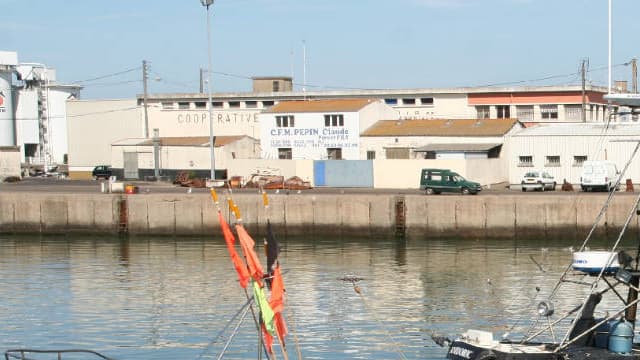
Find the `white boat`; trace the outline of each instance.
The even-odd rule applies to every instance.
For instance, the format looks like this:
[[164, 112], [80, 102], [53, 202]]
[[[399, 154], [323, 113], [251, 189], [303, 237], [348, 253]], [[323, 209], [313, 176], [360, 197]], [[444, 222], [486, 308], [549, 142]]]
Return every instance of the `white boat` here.
[[573, 253], [573, 259], [572, 266], [574, 270], [586, 273], [590, 275], [596, 275], [602, 272], [608, 275], [616, 273], [620, 267], [618, 260], [618, 254], [614, 252], [604, 251], [580, 251]]

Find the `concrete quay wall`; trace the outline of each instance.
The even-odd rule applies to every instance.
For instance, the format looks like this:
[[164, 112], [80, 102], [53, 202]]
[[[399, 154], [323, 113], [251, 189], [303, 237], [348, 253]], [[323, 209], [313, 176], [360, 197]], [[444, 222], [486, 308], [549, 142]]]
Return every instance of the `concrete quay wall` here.
[[[388, 237], [402, 231], [410, 238], [436, 238], [447, 237], [492, 238], [537, 237], [553, 238], [557, 236], [583, 238], [592, 225], [607, 195], [555, 194], [551, 195], [483, 194], [476, 196], [443, 195], [439, 196], [381, 194], [303, 194], [269, 194], [269, 207], [265, 209], [260, 194], [234, 194], [234, 200], [240, 210], [243, 223], [251, 233], [263, 233], [268, 218], [281, 236], [291, 235]], [[0, 193], [0, 233], [118, 233], [122, 228], [132, 235], [220, 235], [216, 208], [209, 194], [117, 194], [17, 193]], [[621, 195], [616, 197], [606, 212], [598, 232], [614, 233], [622, 227], [636, 196]], [[221, 196], [220, 209], [230, 223], [233, 219], [225, 198]], [[630, 227], [637, 230], [638, 221], [635, 215]]]

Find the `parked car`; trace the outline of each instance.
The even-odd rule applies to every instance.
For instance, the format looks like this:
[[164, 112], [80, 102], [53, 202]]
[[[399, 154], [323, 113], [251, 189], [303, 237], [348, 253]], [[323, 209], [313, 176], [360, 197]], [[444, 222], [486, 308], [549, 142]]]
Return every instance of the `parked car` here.
[[448, 169], [422, 169], [420, 185], [427, 195], [435, 194], [439, 194], [443, 192], [449, 192], [474, 195], [481, 191], [481, 186], [479, 183], [467, 180], [455, 172], [453, 172]]
[[96, 180], [100, 178], [109, 179], [112, 175], [112, 170], [110, 166], [108, 165], [99, 165], [95, 167], [94, 168], [92, 172], [92, 177], [95, 181]]
[[553, 176], [548, 173], [544, 171], [538, 170], [534, 170], [526, 173], [523, 177], [521, 181], [521, 188], [524, 193], [528, 190], [536, 190], [540, 191], [551, 190], [555, 190], [557, 184]]
[[581, 176], [581, 187], [583, 191], [591, 191], [595, 190], [610, 191], [615, 188], [619, 174], [620, 174], [615, 164], [609, 161], [585, 161], [583, 164]]

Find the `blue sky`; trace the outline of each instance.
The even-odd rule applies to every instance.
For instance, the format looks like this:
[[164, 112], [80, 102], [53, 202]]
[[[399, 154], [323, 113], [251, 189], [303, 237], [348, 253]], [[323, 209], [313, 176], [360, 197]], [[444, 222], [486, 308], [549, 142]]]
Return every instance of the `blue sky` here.
[[[477, 86], [498, 84], [517, 85], [579, 84], [578, 70], [582, 59], [588, 58], [590, 63], [589, 79], [592, 83], [607, 86], [607, 0], [225, 0], [217, 0], [212, 8], [213, 92], [238, 92], [251, 91], [251, 76], [293, 76], [296, 84], [303, 83], [303, 44], [306, 44], [308, 90], [415, 88]], [[150, 93], [181, 92], [199, 92], [199, 68], [207, 66], [206, 10], [198, 0], [0, 0], [0, 50], [18, 52], [19, 62], [40, 62], [56, 69], [59, 82], [82, 82], [84, 98], [130, 98], [142, 92], [141, 60], [150, 61], [152, 79], [149, 84]], [[640, 0], [613, 0], [613, 47], [614, 79], [631, 80], [631, 66], [620, 65], [639, 55], [637, 35], [640, 31]], [[123, 72], [92, 81], [86, 80]], [[549, 77], [547, 81], [530, 81]]]

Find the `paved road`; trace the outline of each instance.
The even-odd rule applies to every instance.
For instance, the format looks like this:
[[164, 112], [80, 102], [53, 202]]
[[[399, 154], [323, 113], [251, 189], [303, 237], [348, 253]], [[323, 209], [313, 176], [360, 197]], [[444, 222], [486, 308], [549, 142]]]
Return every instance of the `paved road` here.
[[[96, 193], [101, 191], [101, 181], [83, 180], [72, 180], [64, 179], [31, 177], [15, 183], [0, 183], [0, 192], [42, 192], [65, 193]], [[425, 194], [419, 189], [380, 189], [358, 188], [327, 188], [323, 187], [300, 191], [301, 194], [337, 194], [344, 193], [355, 194], [359, 193], [368, 194], [382, 193], [387, 194]], [[605, 193], [584, 193], [578, 190], [573, 192], [554, 191], [538, 192], [521, 192], [519, 185], [510, 190], [504, 183], [483, 189], [480, 195], [485, 194], [519, 194], [531, 196], [538, 196], [542, 195], [557, 196], [576, 194], [588, 196]], [[164, 182], [155, 182], [133, 181], [127, 182], [139, 187], [140, 193], [187, 193], [190, 189]], [[259, 192], [256, 188], [233, 189], [233, 191], [239, 193]], [[207, 193], [209, 189], [199, 188], [192, 188], [191, 193]], [[620, 194], [632, 194], [621, 191]], [[276, 190], [268, 190], [269, 194]], [[299, 193], [293, 190], [289, 193]]]

